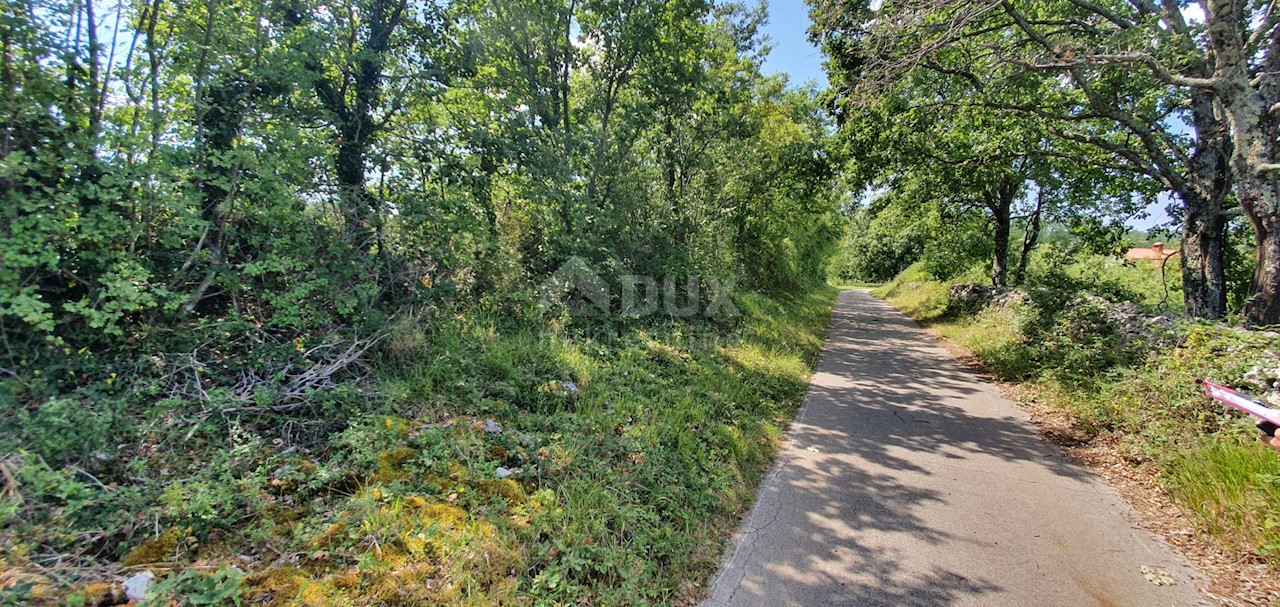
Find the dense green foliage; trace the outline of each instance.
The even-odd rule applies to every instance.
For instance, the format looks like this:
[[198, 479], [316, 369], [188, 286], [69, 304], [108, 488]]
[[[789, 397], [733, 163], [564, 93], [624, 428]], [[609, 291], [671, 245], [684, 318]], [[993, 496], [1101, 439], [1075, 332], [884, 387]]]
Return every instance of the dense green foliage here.
[[918, 259], [924, 248], [926, 229], [900, 207], [876, 205], [857, 209], [847, 223], [844, 236], [839, 244], [837, 254], [832, 260], [830, 270], [831, 278], [846, 282], [876, 283], [888, 281]]
[[[52, 550], [84, 560], [120, 551], [124, 565], [180, 573], [192, 562], [242, 570], [234, 579], [182, 573], [155, 589], [157, 599], [213, 593], [219, 579], [250, 605], [571, 604], [584, 598], [600, 604], [661, 604], [691, 599], [719, 563], [721, 546], [746, 507], [796, 406], [821, 344], [834, 292], [828, 288], [803, 297], [773, 299], [754, 295], [737, 298], [742, 315], [732, 338], [711, 327], [674, 323], [595, 339], [532, 323], [516, 325], [493, 313], [423, 315], [416, 319], [430, 334], [401, 329], [387, 361], [386, 402], [371, 413], [345, 418], [324, 444], [301, 445], [218, 417], [197, 420], [181, 409], [153, 412], [128, 465], [132, 474], [158, 477], [147, 483], [98, 484], [98, 479], [73, 469], [60, 469], [29, 452], [2, 461], [25, 500], [6, 502], [0, 517], [11, 566], [38, 561]], [[102, 587], [34, 574], [9, 591], [96, 599]], [[62, 575], [100, 575], [108, 571], [81, 561], [84, 569], [56, 569]], [[294, 422], [292, 433], [306, 433], [305, 422]]]
[[[1271, 335], [1186, 324], [1132, 336], [1115, 309], [1262, 323], [1280, 319], [1280, 232], [1275, 135], [1280, 48], [1258, 46], [1280, 27], [1249, 2], [1188, 22], [1181, 3], [812, 0], [815, 38], [827, 55], [831, 90], [796, 88], [763, 73], [765, 8], [724, 0], [201, 0], [181, 4], [162, 0], [0, 0], [0, 604], [121, 604], [116, 579], [143, 570], [158, 574], [145, 603], [558, 605], [690, 603], [715, 565], [728, 527], [745, 507], [810, 370], [834, 294], [822, 282], [888, 282], [881, 294], [970, 348], [1002, 378], [1027, 382], [1092, 436], [1113, 439], [1133, 461], [1158, 463], [1171, 492], [1237, 548], [1275, 558], [1275, 465], [1250, 450], [1242, 422], [1210, 408], [1174, 375], [1248, 383], [1280, 348]], [[1163, 195], [1171, 196], [1181, 251], [1173, 264], [1122, 263], [1117, 255], [1135, 242], [1125, 225]], [[992, 283], [986, 299], [960, 301], [953, 284]], [[1258, 59], [1210, 63], [1215, 52]], [[1220, 33], [1252, 30], [1248, 43]]]
[[[771, 446], [767, 436], [797, 398], [829, 296], [801, 297], [820, 285], [842, 229], [833, 177], [839, 166], [817, 95], [761, 74], [763, 9], [703, 0], [488, 1], [413, 3], [406, 0], [136, 1], [101, 7], [92, 0], [2, 0], [0, 8], [0, 465], [4, 473], [0, 561], [27, 578], [0, 577], [5, 589], [85, 598], [83, 583], [146, 564], [168, 576], [155, 592], [215, 601], [237, 587], [259, 603], [552, 603], [596, 595], [606, 603], [662, 602], [708, 571], [721, 541], [719, 525], [740, 509]], [[566, 268], [592, 272], [610, 288], [596, 309], [549, 297]], [[664, 305], [649, 314], [627, 314], [633, 275], [652, 280]], [[353, 586], [343, 576], [358, 569], [393, 572]], [[415, 572], [400, 571], [405, 554], [424, 552]], [[484, 432], [486, 416], [522, 434]], [[498, 465], [523, 471], [499, 480]]]
[[11, 369], [53, 361], [61, 350], [116, 348], [137, 343], [158, 327], [194, 327], [207, 318], [246, 320], [265, 330], [314, 331], [388, 315], [402, 306], [461, 300], [536, 281], [577, 255], [608, 273], [726, 279], [739, 276], [756, 288], [794, 287], [817, 279], [835, 231], [824, 123], [810, 95], [758, 74], [758, 13], [704, 3], [466, 4], [423, 7], [385, 0], [330, 4], [225, 5], [213, 0], [203, 5], [122, 7], [112, 43], [91, 39], [92, 3], [5, 5], [4, 271], [0, 303]]

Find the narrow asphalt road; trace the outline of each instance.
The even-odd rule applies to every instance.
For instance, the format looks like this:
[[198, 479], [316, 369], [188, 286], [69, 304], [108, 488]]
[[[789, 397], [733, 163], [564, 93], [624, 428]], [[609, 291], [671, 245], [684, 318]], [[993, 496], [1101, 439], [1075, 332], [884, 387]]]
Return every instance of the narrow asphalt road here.
[[[1002, 397], [997, 388], [964, 368], [929, 335], [888, 305], [860, 292], [844, 292], [838, 300], [824, 351], [802, 410], [735, 541], [703, 607], [1008, 605], [1020, 607], [1085, 606], [1189, 606], [1206, 604], [1196, 589], [1198, 574], [1157, 537], [1134, 526], [1134, 513], [1107, 484], [1065, 459], [1056, 448], [1042, 440], [1024, 412]], [[1173, 585], [1155, 585], [1162, 572], [1168, 573]]]

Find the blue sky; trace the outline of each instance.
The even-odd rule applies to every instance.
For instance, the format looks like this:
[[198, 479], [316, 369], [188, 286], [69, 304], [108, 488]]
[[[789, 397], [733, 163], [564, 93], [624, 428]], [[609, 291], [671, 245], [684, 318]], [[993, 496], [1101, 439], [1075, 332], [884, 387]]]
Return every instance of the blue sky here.
[[[818, 48], [809, 43], [806, 31], [810, 25], [808, 7], [803, 0], [768, 0], [769, 21], [763, 30], [769, 36], [773, 49], [765, 63], [764, 70], [765, 74], [788, 73], [791, 84], [800, 85], [812, 80], [822, 87], [827, 86], [828, 81], [822, 67], [822, 55]], [[1125, 222], [1132, 228], [1146, 230], [1169, 221], [1163, 209], [1169, 201], [1166, 195], [1147, 209], [1150, 216]], [[1194, 20], [1197, 15], [1188, 15]]]
[[765, 32], [770, 38], [773, 49], [766, 61], [764, 68], [765, 73], [788, 73], [792, 85], [800, 85], [810, 80], [814, 80], [821, 86], [827, 86], [827, 80], [822, 68], [822, 57], [820, 51], [808, 42], [807, 29], [810, 24], [807, 6], [803, 0], [768, 0], [769, 21], [765, 28]]

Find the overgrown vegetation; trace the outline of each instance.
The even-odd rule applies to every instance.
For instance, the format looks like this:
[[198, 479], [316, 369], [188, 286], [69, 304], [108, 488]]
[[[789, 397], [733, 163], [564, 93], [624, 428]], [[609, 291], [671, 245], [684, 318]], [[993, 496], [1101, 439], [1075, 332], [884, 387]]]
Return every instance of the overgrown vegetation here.
[[[309, 605], [686, 603], [715, 563], [726, 523], [742, 509], [800, 392], [833, 296], [821, 281], [893, 281], [883, 295], [972, 348], [1002, 377], [1029, 381], [1094, 436], [1114, 438], [1134, 460], [1158, 463], [1171, 492], [1233, 546], [1270, 555], [1280, 549], [1273, 499], [1279, 471], [1248, 444], [1245, 425], [1201, 402], [1182, 376], [1205, 375], [1230, 383], [1280, 381], [1274, 336], [1197, 324], [1129, 326], [1115, 307], [1263, 325], [1280, 321], [1280, 112], [1280, 23], [1263, 3], [812, 1], [815, 39], [827, 55], [831, 90], [809, 90], [763, 74], [765, 7], [717, 0], [202, 0], [180, 3], [158, 0], [0, 0], [0, 604], [123, 604], [122, 575], [154, 573], [146, 603]], [[1160, 276], [1114, 260], [1128, 245], [1125, 226], [1166, 194], [1179, 232], [1178, 272]], [[996, 289], [952, 293], [956, 283], [991, 283]]]
[[[951, 294], [951, 285], [984, 280], [981, 269], [946, 282], [933, 277], [918, 264], [874, 292], [973, 354], [999, 380], [1023, 382], [1024, 397], [1062, 412], [1075, 424], [1075, 440], [1098, 441], [1112, 446], [1135, 466], [1149, 465], [1171, 497], [1188, 510], [1203, 532], [1229, 552], [1260, 558], [1280, 566], [1280, 475], [1280, 457], [1258, 442], [1258, 433], [1251, 421], [1209, 400], [1191, 379], [1204, 376], [1260, 396], [1274, 391], [1280, 376], [1280, 335], [1193, 322], [1153, 322], [1154, 315], [1165, 308], [1148, 290], [1152, 267], [1125, 267], [1096, 256], [1068, 258], [1050, 253], [1038, 256], [1025, 291], [1009, 291], [993, 305], [966, 307]], [[1117, 316], [1126, 303], [1138, 303], [1134, 322], [1127, 323]]]
[[34, 450], [17, 452], [3, 461], [9, 491], [1, 517], [9, 583], [4, 595], [9, 602], [50, 596], [97, 604], [108, 589], [115, 558], [130, 571], [173, 572], [153, 593], [192, 601], [221, 589], [249, 604], [287, 605], [562, 604], [585, 600], [600, 604], [663, 604], [691, 600], [719, 562], [723, 542], [746, 506], [796, 406], [821, 343], [835, 290], [825, 289], [798, 297], [743, 296], [736, 301], [743, 314], [728, 338], [714, 325], [676, 323], [587, 335], [534, 323], [515, 324], [494, 314], [420, 316], [413, 328], [433, 327], [423, 340], [405, 327], [381, 364], [383, 400], [330, 422], [334, 430], [307, 441], [308, 419], [272, 422], [296, 427], [282, 439], [258, 432], [263, 420], [198, 412], [164, 402], [147, 411], [120, 467], [148, 482], [115, 481], [114, 462], [99, 462], [104, 471], [62, 466]]

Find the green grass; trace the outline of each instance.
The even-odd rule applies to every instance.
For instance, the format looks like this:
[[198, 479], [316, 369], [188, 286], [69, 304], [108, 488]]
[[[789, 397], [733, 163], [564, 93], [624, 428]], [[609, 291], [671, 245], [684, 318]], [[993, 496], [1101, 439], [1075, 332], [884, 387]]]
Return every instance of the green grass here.
[[1015, 311], [1007, 308], [987, 308], [973, 316], [933, 322], [929, 325], [945, 338], [953, 342], [964, 345], [966, 349], [982, 361], [983, 365], [1000, 380], [1013, 381], [1026, 378], [1035, 373], [1036, 367], [1033, 353], [1027, 346], [1019, 329], [1019, 320]]
[[[1099, 347], [1055, 341], [1046, 355], [1042, 337], [1030, 338], [1024, 334], [1024, 308], [987, 308], [971, 316], [946, 313], [948, 284], [933, 279], [915, 266], [894, 281], [873, 292], [972, 354], [1000, 379], [1023, 382], [1025, 397], [1064, 412], [1086, 436], [1107, 441], [1133, 464], [1149, 464], [1172, 499], [1184, 509], [1205, 536], [1231, 553], [1253, 556], [1280, 567], [1280, 455], [1258, 443], [1258, 434], [1248, 420], [1227, 412], [1206, 398], [1192, 379], [1203, 376], [1231, 385], [1248, 385], [1244, 375], [1256, 365], [1269, 361], [1274, 369], [1280, 340], [1272, 335], [1201, 325], [1182, 326], [1182, 346], [1155, 352], [1136, 362], [1083, 373], [1072, 367], [1082, 359], [1077, 354]], [[1071, 271], [1076, 277], [1097, 274], [1122, 290], [1137, 290], [1149, 276], [1115, 264], [1089, 269], [1078, 263]], [[1139, 301], [1150, 310], [1159, 307], [1152, 301]]]
[[1276, 507], [1280, 500], [1280, 460], [1274, 452], [1258, 447], [1255, 440], [1243, 440], [1234, 436], [1229, 438], [1199, 440], [1196, 448], [1170, 456], [1164, 467], [1166, 474], [1164, 483], [1173, 498], [1191, 511], [1202, 530], [1237, 549], [1255, 549], [1267, 556], [1275, 565], [1280, 549], [1280, 534], [1276, 527], [1280, 520]]
[[890, 301], [902, 311], [918, 321], [927, 322], [935, 320], [943, 316], [946, 310], [949, 285], [935, 279], [925, 270], [923, 263], [916, 263], [908, 268], [888, 283], [871, 291], [874, 296]]
[[[777, 448], [784, 429], [795, 413], [820, 348], [837, 290], [825, 288], [781, 300], [751, 293], [735, 300], [743, 316], [728, 328], [707, 323], [665, 324], [591, 332], [515, 323], [487, 312], [418, 318], [397, 328], [380, 370], [383, 399], [377, 414], [354, 418], [321, 449], [288, 450], [232, 427], [225, 442], [212, 441], [200, 453], [184, 453], [154, 494], [132, 494], [127, 510], [147, 522], [116, 552], [127, 566], [155, 571], [164, 581], [159, 599], [238, 595], [250, 605], [658, 605], [696, 600]], [[86, 533], [104, 520], [94, 513], [121, 493], [92, 488], [83, 476], [32, 459], [3, 461], [26, 501], [0, 509], [0, 527], [8, 533], [3, 562], [26, 577], [0, 594], [0, 605], [11, 599], [45, 605], [96, 601], [107, 586], [95, 583], [113, 569], [101, 566], [46, 576], [31, 558], [52, 553], [58, 534]]]
[[976, 277], [966, 274], [955, 281], [945, 282], [934, 279], [924, 269], [922, 264], [914, 264], [892, 281], [871, 291], [872, 295], [886, 300], [918, 322], [939, 332], [944, 338], [964, 346], [983, 361], [986, 366], [1001, 379], [1012, 380], [1026, 377], [1032, 364], [1019, 329], [1019, 323], [1013, 310], [998, 308], [988, 308], [972, 316], [960, 316], [948, 313], [948, 294], [951, 284], [971, 280]]

